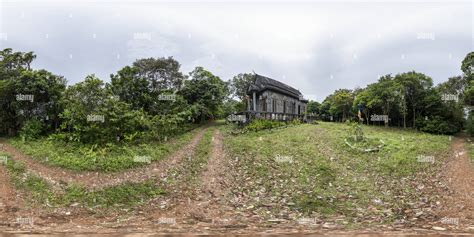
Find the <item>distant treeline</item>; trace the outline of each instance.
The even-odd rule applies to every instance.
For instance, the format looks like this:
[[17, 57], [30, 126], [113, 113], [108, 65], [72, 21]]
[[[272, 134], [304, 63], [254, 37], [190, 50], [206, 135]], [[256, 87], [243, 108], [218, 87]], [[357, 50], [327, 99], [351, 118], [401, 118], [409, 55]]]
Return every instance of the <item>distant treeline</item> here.
[[[24, 139], [34, 139], [42, 136], [74, 142], [103, 144], [144, 139], [164, 139], [182, 132], [193, 124], [200, 123], [211, 119], [222, 118], [232, 113], [246, 109], [246, 92], [254, 74], [240, 73], [227, 82], [202, 67], [197, 67], [187, 75], [180, 71], [181, 64], [172, 57], [137, 59], [132, 65], [126, 66], [110, 76], [110, 83], [106, 83], [92, 74], [86, 77], [84, 81], [68, 86], [65, 78], [43, 69], [39, 70], [30, 68], [36, 56], [33, 52], [16, 52], [8, 48], [0, 52], [0, 135], [19, 135]], [[366, 124], [384, 124], [388, 126], [413, 127], [423, 131], [434, 133], [453, 134], [464, 127], [471, 131], [472, 116], [464, 120], [464, 110], [474, 103], [474, 83], [473, 79], [474, 61], [474, 53], [469, 53], [463, 61], [461, 68], [464, 73], [434, 87], [432, 79], [423, 74], [415, 72], [402, 73], [394, 76], [388, 75], [381, 77], [378, 82], [354, 90], [342, 89], [336, 91], [321, 103], [311, 101], [307, 112], [324, 120], [332, 121], [357, 120], [359, 114]]]
[[474, 61], [474, 52], [470, 52], [460, 64], [463, 75], [451, 77], [445, 82], [433, 86], [433, 81], [429, 76], [413, 71], [394, 75], [387, 75], [380, 77], [378, 81], [368, 85], [364, 88], [348, 89], [340, 89], [325, 98], [323, 102], [310, 101], [308, 108], [308, 113], [327, 121], [342, 121], [351, 120], [362, 121], [367, 124], [415, 128], [422, 131], [440, 134], [453, 134], [466, 127], [472, 134], [472, 114], [470, 110], [474, 100], [474, 83], [473, 79]]

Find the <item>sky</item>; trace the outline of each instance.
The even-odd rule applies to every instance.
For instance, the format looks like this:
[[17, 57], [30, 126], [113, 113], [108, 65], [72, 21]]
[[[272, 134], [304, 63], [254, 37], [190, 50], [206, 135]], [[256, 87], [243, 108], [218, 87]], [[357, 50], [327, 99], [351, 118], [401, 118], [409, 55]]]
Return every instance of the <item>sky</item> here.
[[240, 73], [253, 72], [273, 78], [300, 90], [306, 98], [320, 101], [340, 87], [351, 89], [373, 83], [382, 75], [401, 73], [414, 70], [430, 76], [436, 84], [461, 74], [460, 66], [463, 59], [473, 49], [473, 1], [442, 2], [422, 1], [283, 1], [264, 0], [259, 2], [243, 1], [178, 1], [174, 2], [156, 1], [109, 0], [105, 1], [55, 1], [51, 0], [23, 1], [0, 0], [0, 48], [12, 48], [16, 51], [33, 51], [38, 56], [33, 65], [35, 69], [44, 69], [65, 77], [70, 85], [82, 81], [88, 74], [94, 74], [105, 81], [110, 81], [110, 75], [139, 58], [172, 56], [182, 64], [181, 71], [186, 74], [201, 65], [225, 81]]

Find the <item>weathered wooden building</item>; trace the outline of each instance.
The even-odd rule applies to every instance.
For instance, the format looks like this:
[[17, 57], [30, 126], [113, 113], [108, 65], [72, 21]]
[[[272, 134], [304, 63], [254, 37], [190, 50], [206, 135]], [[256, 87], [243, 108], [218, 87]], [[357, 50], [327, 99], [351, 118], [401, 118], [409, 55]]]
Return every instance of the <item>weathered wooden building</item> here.
[[247, 92], [248, 98], [248, 103], [247, 113], [250, 118], [259, 118], [281, 120], [289, 120], [298, 119], [305, 120], [305, 114], [308, 100], [304, 99], [302, 93], [298, 90], [281, 82], [261, 75], [255, 74], [254, 80], [249, 87]]

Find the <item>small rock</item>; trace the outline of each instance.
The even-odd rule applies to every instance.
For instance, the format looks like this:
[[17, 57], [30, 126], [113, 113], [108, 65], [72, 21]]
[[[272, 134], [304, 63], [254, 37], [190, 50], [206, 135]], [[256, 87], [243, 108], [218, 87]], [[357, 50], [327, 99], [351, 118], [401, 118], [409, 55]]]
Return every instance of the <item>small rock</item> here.
[[383, 204], [382, 200], [378, 199], [373, 199], [373, 203], [377, 205], [379, 205]]
[[334, 224], [329, 223], [325, 223], [321, 226], [324, 228], [328, 229], [332, 229], [336, 227]]
[[269, 222], [276, 223], [280, 223], [284, 221], [285, 220], [279, 219], [271, 219], [267, 221]]

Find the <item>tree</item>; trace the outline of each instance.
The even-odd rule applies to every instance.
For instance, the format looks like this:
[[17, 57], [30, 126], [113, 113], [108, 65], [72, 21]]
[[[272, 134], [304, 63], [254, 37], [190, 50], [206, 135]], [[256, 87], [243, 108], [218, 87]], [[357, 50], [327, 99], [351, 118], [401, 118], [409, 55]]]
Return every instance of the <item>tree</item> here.
[[66, 80], [61, 76], [55, 75], [45, 70], [31, 70], [31, 63], [37, 57], [31, 52], [26, 53], [20, 52], [14, 52], [10, 49], [5, 49], [0, 52], [0, 104], [2, 107], [0, 114], [0, 133], [13, 135], [29, 120], [39, 120], [43, 123], [41, 127], [51, 132], [54, 128], [58, 127], [59, 121], [58, 115], [61, 111], [59, 104], [62, 93], [66, 86]]
[[111, 83], [107, 87], [124, 102], [131, 104], [133, 109], [143, 109], [147, 112], [154, 115], [162, 113], [173, 109], [173, 105], [168, 101], [160, 100], [160, 95], [174, 94], [181, 89], [183, 81], [185, 77], [180, 71], [180, 63], [171, 57], [166, 58], [154, 58], [140, 59], [134, 62], [132, 66], [127, 66], [118, 71], [117, 74], [111, 74]]
[[334, 92], [334, 95], [332, 103], [330, 107], [330, 111], [332, 115], [337, 115], [342, 114], [342, 121], [345, 121], [352, 107], [354, 98], [352, 94], [352, 91], [347, 89], [339, 89]]
[[474, 52], [469, 52], [466, 56], [462, 62], [461, 67], [462, 72], [463, 70], [464, 76], [465, 90], [463, 94], [465, 104], [470, 106], [474, 105], [474, 56]]
[[404, 96], [407, 100], [409, 102], [408, 105], [411, 106], [412, 110], [413, 127], [416, 127], [416, 113], [420, 106], [419, 100], [424, 96], [425, 96], [426, 90], [432, 87], [433, 83], [431, 78], [423, 74], [413, 71], [408, 73], [397, 74], [394, 79], [399, 87], [403, 88]]
[[133, 110], [130, 105], [120, 100], [106, 89], [103, 82], [94, 75], [88, 75], [84, 81], [76, 84], [67, 88], [63, 99], [64, 111], [60, 114], [63, 120], [62, 129], [67, 132], [67, 139], [76, 142], [101, 144], [112, 143], [134, 135], [148, 129], [147, 124], [148, 120], [146, 114], [141, 110]]
[[232, 95], [238, 98], [242, 101], [246, 101], [245, 100], [247, 94], [247, 91], [251, 83], [253, 82], [254, 78], [254, 74], [250, 73], [240, 73], [232, 78], [230, 86], [230, 91]]
[[185, 81], [183, 89], [178, 93], [181, 95], [191, 104], [195, 105], [195, 108], [198, 108], [199, 114], [196, 119], [199, 121], [216, 118], [222, 115], [222, 108], [224, 99], [229, 95], [228, 85], [218, 77], [201, 67], [196, 67], [189, 75], [189, 80]]
[[320, 102], [310, 100], [307, 105], [307, 112], [311, 114], [320, 114], [320, 111], [321, 103], [318, 103]]

